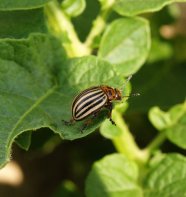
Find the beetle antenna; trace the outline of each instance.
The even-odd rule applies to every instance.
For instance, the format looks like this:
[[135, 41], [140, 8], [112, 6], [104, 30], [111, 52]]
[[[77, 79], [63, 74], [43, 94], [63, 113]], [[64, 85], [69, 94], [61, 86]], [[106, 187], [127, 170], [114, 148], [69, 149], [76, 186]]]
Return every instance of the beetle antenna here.
[[122, 99], [126, 97], [127, 98], [138, 96], [140, 96], [140, 93], [132, 93], [134, 94], [127, 95], [122, 97]]
[[140, 96], [140, 93], [135, 93], [125, 96], [122, 97], [124, 98], [125, 97], [129, 97]]
[[132, 75], [129, 75], [122, 87], [120, 88], [121, 92], [126, 86], [132, 77]]

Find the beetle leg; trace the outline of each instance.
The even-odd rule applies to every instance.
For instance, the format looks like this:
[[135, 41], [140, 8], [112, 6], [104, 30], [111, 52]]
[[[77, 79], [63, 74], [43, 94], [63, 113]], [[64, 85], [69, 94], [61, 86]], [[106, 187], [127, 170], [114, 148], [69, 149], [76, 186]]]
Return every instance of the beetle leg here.
[[73, 119], [73, 118], [69, 120], [71, 121], [62, 120], [62, 121], [65, 125], [69, 126], [74, 125], [72, 124], [76, 121]]
[[110, 119], [109, 117], [109, 121], [110, 120], [112, 124], [116, 126], [116, 124], [111, 117]]
[[112, 124], [116, 126], [116, 124], [112, 119], [112, 112], [113, 106], [111, 102], [109, 102], [106, 106], [107, 109], [109, 110], [108, 117]]
[[[92, 119], [88, 119], [87, 122], [86, 120], [82, 128], [81, 129], [81, 133], [83, 133], [83, 129], [84, 131], [87, 127], [92, 121]], [[92, 114], [93, 118], [96, 118], [98, 115], [100, 111], [99, 109], [98, 111], [97, 111]]]
[[94, 119], [95, 118], [98, 116], [98, 115], [100, 111], [101, 110], [98, 110], [92, 114]]
[[83, 132], [92, 121], [93, 120], [89, 119], [85, 121], [83, 126], [80, 130], [82, 134]]

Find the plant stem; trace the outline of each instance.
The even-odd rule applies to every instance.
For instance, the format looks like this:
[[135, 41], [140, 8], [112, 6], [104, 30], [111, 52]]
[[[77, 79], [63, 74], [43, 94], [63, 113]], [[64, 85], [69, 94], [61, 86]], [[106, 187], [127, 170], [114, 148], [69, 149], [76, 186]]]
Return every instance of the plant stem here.
[[80, 41], [73, 26], [69, 17], [64, 13], [60, 7], [58, 2], [57, 1], [53, 1], [49, 3], [46, 6], [45, 10], [48, 17], [49, 23], [49, 24], [54, 32], [62, 39], [62, 43], [66, 50], [69, 56], [72, 57], [82, 56], [90, 54], [90, 50], [82, 43]]
[[113, 140], [113, 143], [118, 152], [122, 153], [130, 159], [133, 160], [137, 161], [139, 163], [146, 163], [149, 157], [149, 155], [147, 151], [145, 150], [141, 150], [136, 143], [125, 122], [124, 121], [121, 113], [116, 110], [113, 110], [113, 116], [116, 123], [121, 130], [122, 132], [122, 134], [117, 137], [116, 136]]
[[144, 149], [150, 154], [151, 153], [162, 145], [162, 144], [166, 139], [166, 133], [162, 131], [163, 132], [160, 132], [157, 136], [157, 138], [156, 136], [152, 142], [150, 142], [150, 144]]
[[93, 24], [92, 28], [89, 34], [86, 39], [85, 44], [90, 50], [92, 48], [92, 46], [94, 39], [102, 33], [106, 26], [106, 22], [112, 10], [112, 7], [115, 1], [116, 0], [110, 0], [107, 6], [105, 7], [102, 6], [100, 13], [94, 21]]
[[166, 133], [164, 132], [160, 132], [148, 146], [144, 149], [140, 149], [136, 143], [124, 120], [123, 119], [121, 112], [120, 112], [115, 109], [114, 111], [113, 109], [113, 117], [115, 121], [122, 133], [117, 137], [116, 137], [112, 140], [114, 145], [118, 152], [122, 153], [129, 158], [129, 159], [134, 160], [141, 164], [145, 164], [148, 160], [154, 151], [154, 150], [158, 149], [161, 145], [166, 139]]
[[48, 16], [49, 25], [54, 32], [62, 41], [63, 46], [66, 50], [69, 57], [75, 57], [89, 55], [92, 53], [92, 46], [94, 39], [102, 33], [105, 28], [106, 24], [106, 22], [112, 10], [112, 7], [115, 1], [116, 0], [110, 0], [108, 1], [106, 6], [102, 5], [100, 13], [97, 17], [93, 23], [93, 24], [92, 28], [84, 44], [79, 39], [69, 17], [64, 13], [60, 7], [58, 2], [55, 0], [47, 4], [45, 8], [46, 15]]
[[99, 15], [93, 23], [93, 26], [88, 36], [87, 37], [86, 42], [85, 40], [85, 44], [88, 48], [92, 48], [91, 47], [95, 38], [96, 37], [101, 34], [104, 29], [106, 24], [104, 19], [100, 16]]

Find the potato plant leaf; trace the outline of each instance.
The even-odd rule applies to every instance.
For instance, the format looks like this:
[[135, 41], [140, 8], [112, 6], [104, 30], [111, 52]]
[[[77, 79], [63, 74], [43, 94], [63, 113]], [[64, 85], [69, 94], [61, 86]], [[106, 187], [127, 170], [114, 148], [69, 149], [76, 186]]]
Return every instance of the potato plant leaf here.
[[167, 136], [169, 140], [178, 146], [184, 149], [186, 149], [186, 131], [186, 101], [184, 104], [180, 104], [175, 106], [171, 108], [169, 112], [170, 116], [171, 121], [172, 119], [172, 124], [168, 127], [167, 127], [165, 131], [166, 131]]
[[0, 0], [0, 10], [12, 10], [31, 9], [41, 7], [43, 6], [50, 1], [52, 0], [30, 0], [32, 1], [28, 0], [17, 0], [19, 1], [11, 0]]
[[16, 144], [20, 147], [25, 150], [28, 150], [31, 144], [31, 141], [32, 131], [27, 131], [19, 135], [18, 136], [15, 140]]
[[86, 6], [86, 1], [84, 0], [63, 0], [61, 6], [62, 4], [62, 8], [67, 15], [71, 17], [75, 17], [79, 15], [85, 10]]
[[113, 21], [106, 30], [102, 38], [100, 47], [98, 55], [109, 62], [116, 65], [116, 68], [118, 72], [126, 76], [134, 73], [142, 66], [146, 59], [150, 48], [150, 33], [149, 26], [148, 22], [144, 19], [140, 18], [124, 18]]
[[155, 127], [163, 132], [166, 132], [166, 134], [169, 140], [174, 143], [178, 146], [182, 148], [186, 149], [186, 105], [186, 101], [184, 104], [180, 104], [176, 105], [169, 110], [168, 112], [164, 112], [157, 107], [152, 108], [150, 111], [149, 116], [150, 120]]
[[125, 16], [132, 16], [145, 13], [148, 12], [152, 12], [157, 11], [161, 9], [165, 6], [172, 3], [177, 2], [185, 2], [185, 0], [116, 0], [114, 6], [114, 10], [119, 14]]
[[107, 156], [100, 160], [94, 163], [93, 167], [88, 176], [86, 182], [86, 196], [89, 197], [97, 196], [98, 197], [106, 196], [113, 197], [118, 197], [122, 196], [129, 197], [165, 197], [184, 196], [186, 192], [186, 158], [178, 154], [170, 154], [166, 155], [153, 165], [149, 166], [149, 170], [145, 176], [142, 172], [140, 175], [137, 164], [132, 161], [128, 160], [124, 155], [120, 154], [113, 154]]
[[186, 158], [178, 154], [172, 154], [165, 156], [159, 163], [150, 169], [150, 171], [146, 177], [144, 183], [144, 196], [147, 197], [171, 197], [178, 196], [180, 197], [185, 196], [186, 192]]
[[118, 154], [113, 154], [105, 157], [99, 161], [95, 162], [90, 172], [86, 182], [86, 196], [89, 197], [93, 197], [95, 196], [100, 197], [104, 196], [115, 197], [123, 196], [128, 197], [142, 197], [142, 191], [137, 182], [138, 176], [138, 169], [137, 165], [133, 162], [128, 160], [127, 159], [124, 155]]
[[[55, 39], [44, 34], [33, 34], [27, 39], [22, 39], [18, 40], [12, 39], [8, 39], [0, 40], [0, 117], [0, 164], [1, 166], [9, 160], [11, 146], [16, 137], [23, 133], [25, 131], [35, 130], [44, 127], [48, 127], [65, 139], [74, 139], [82, 137], [95, 130], [102, 121], [105, 116], [106, 111], [103, 111], [81, 134], [81, 129], [84, 124], [83, 121], [77, 123], [72, 126], [65, 126], [62, 120], [69, 120], [71, 117], [71, 104], [77, 93], [85, 88], [95, 85], [105, 84], [117, 87], [123, 83], [123, 78], [117, 75], [112, 65], [95, 57], [91, 56], [67, 60], [66, 56], [59, 42]], [[22, 144], [26, 149], [29, 144]]]
[[171, 120], [170, 119], [169, 114], [163, 111], [158, 107], [154, 107], [150, 109], [149, 114], [149, 118], [154, 127], [160, 131], [164, 129], [169, 125], [171, 124]]

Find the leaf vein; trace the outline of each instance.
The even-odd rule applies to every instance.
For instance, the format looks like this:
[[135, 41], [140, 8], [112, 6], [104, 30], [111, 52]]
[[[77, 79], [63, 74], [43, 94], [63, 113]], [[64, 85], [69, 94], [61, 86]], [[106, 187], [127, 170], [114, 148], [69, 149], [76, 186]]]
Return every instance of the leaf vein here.
[[33, 104], [28, 110], [23, 113], [23, 114], [18, 120], [14, 126], [12, 130], [13, 131], [17, 130], [16, 129], [19, 125], [31, 111], [32, 111], [41, 103], [50, 95], [54, 92], [57, 87], [56, 84], [55, 86], [47, 91], [46, 94], [45, 94], [42, 96], [34, 103]]

